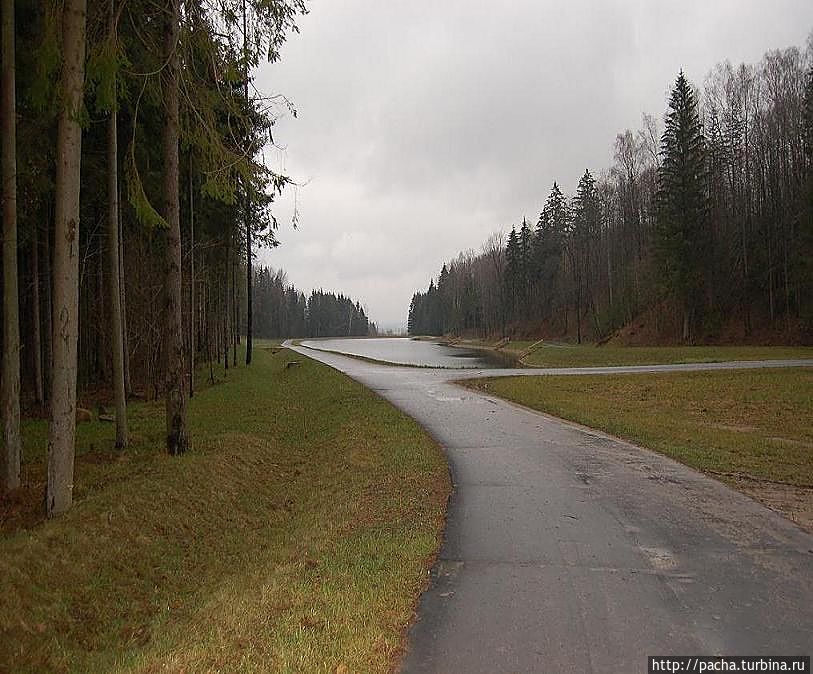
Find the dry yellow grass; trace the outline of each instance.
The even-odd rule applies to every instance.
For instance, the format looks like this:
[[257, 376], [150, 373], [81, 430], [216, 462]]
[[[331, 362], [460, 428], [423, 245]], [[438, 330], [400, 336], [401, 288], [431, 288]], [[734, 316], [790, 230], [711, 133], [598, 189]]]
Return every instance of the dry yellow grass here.
[[639, 443], [701, 470], [721, 474], [738, 474], [800, 486], [813, 486], [813, 368], [788, 369], [589, 376], [525, 377], [473, 380], [468, 384], [533, 408], [584, 424]]
[[[0, 543], [3, 610], [0, 614], [0, 671], [289, 671], [328, 672], [343, 664], [351, 671], [388, 671], [397, 659], [407, 625], [439, 539], [449, 487], [446, 465], [437, 447], [417, 425], [376, 396], [331, 369], [296, 355], [302, 366], [285, 370], [290, 353], [257, 350], [253, 367], [230, 371], [230, 380], [196, 395], [190, 411], [195, 450], [178, 459], [161, 453], [163, 420], [160, 406], [142, 405], [133, 410], [135, 445], [120, 456], [101, 444], [104, 428], [82, 428], [81, 449], [103, 459], [78, 464], [76, 507], [62, 518], [6, 534]], [[31, 448], [27, 455], [30, 474], [36, 476], [41, 456]], [[42, 431], [35, 425], [28, 433], [35, 438]]]

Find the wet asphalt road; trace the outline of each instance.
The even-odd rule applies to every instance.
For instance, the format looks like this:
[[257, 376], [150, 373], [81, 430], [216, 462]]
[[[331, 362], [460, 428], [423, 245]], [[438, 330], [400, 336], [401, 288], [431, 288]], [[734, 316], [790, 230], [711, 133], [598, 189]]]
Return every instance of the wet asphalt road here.
[[[291, 347], [340, 370], [374, 390], [421, 423], [444, 448], [450, 464], [454, 486], [443, 543], [429, 589], [422, 596], [402, 672], [458, 672], [647, 672], [646, 655], [809, 655], [813, 649], [813, 536], [756, 502], [699, 473], [659, 455], [602, 434], [446, 382], [455, 377], [538, 374], [532, 370], [493, 370], [469, 372], [381, 366], [325, 352]], [[658, 366], [652, 370], [724, 369], [755, 364], [713, 364], [698, 366]], [[588, 368], [582, 373], [616, 371], [620, 369]]]

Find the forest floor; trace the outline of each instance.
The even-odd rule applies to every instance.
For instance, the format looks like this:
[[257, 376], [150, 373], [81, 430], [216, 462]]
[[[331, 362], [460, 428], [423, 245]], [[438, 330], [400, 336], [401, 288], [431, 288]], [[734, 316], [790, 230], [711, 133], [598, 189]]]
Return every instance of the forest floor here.
[[789, 369], [700, 372], [680, 372], [589, 376], [532, 376], [467, 380], [465, 385], [559, 417], [601, 430], [656, 451], [705, 472], [773, 508], [808, 530], [813, 531], [813, 394], [813, 368], [796, 368]]
[[198, 392], [190, 402], [189, 417], [193, 448], [182, 457], [169, 457], [162, 451], [165, 422], [161, 403], [135, 403], [129, 407], [131, 446], [123, 451], [112, 450], [113, 424], [95, 421], [78, 426], [74, 508], [62, 517], [44, 522], [40, 514], [45, 476], [44, 453], [47, 431], [45, 421], [25, 422], [24, 488], [0, 505], [0, 572], [3, 609], [0, 613], [0, 671], [389, 671], [400, 657], [406, 631], [439, 543], [450, 486], [447, 467], [439, 448], [417, 424], [354, 381], [317, 362], [259, 343], [253, 366], [230, 369], [225, 380]]
[[454, 341], [454, 345], [489, 349], [521, 357], [522, 364], [532, 367], [578, 367], [644, 365], [684, 363], [704, 363], [734, 361], [787, 359], [813, 359], [813, 347], [787, 346], [617, 346], [611, 345], [599, 346], [588, 344], [579, 345], [547, 341], [513, 340], [498, 348], [499, 342], [466, 339]]

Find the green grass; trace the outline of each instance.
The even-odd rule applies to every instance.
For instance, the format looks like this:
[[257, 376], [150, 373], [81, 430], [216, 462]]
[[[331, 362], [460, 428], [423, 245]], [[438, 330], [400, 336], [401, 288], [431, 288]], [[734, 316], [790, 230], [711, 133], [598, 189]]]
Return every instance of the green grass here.
[[[583, 367], [685, 363], [704, 363], [728, 361], [786, 359], [813, 359], [813, 347], [751, 346], [692, 346], [636, 347], [580, 345], [544, 343], [523, 358], [523, 364], [534, 367]], [[510, 341], [502, 350], [521, 355], [534, 341]], [[490, 343], [479, 342], [484, 347]]]
[[[0, 671], [232, 671], [329, 672], [343, 664], [351, 671], [389, 671], [400, 653], [404, 634], [439, 540], [449, 486], [446, 465], [436, 445], [414, 422], [356, 383], [329, 368], [285, 350], [275, 354], [259, 346], [253, 366], [229, 371], [228, 380], [196, 394], [189, 409], [194, 448], [184, 457], [172, 458], [161, 452], [164, 423], [161, 404], [137, 404], [130, 407], [132, 446], [120, 454], [112, 449], [113, 425], [95, 422], [79, 426], [75, 508], [57, 520], [35, 523], [23, 497], [15, 519], [6, 519], [0, 547], [3, 610], [0, 614]], [[43, 421], [25, 423], [25, 477], [41, 500]], [[294, 358], [302, 364], [286, 370], [285, 363]]]
[[813, 368], [622, 375], [521, 377], [472, 380], [467, 385], [551, 414], [611, 433], [662, 453], [695, 468], [730, 478], [744, 476], [802, 486], [813, 486]]

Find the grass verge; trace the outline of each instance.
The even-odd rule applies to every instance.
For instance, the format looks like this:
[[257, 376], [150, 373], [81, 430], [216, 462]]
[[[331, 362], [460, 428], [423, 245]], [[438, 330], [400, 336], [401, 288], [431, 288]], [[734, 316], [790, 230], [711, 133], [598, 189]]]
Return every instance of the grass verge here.
[[[229, 371], [229, 379], [196, 395], [189, 406], [194, 448], [184, 457], [171, 458], [161, 452], [164, 419], [161, 405], [140, 404], [130, 407], [132, 446], [122, 453], [109, 449], [114, 433], [109, 425], [94, 423], [79, 425], [75, 508], [58, 520], [36, 523], [24, 514], [4, 521], [0, 550], [3, 610], [0, 614], [0, 671], [231, 671], [328, 672], [345, 667], [350, 671], [388, 671], [398, 659], [403, 637], [440, 537], [449, 485], [446, 465], [436, 445], [415, 423], [358, 384], [331, 369], [298, 355], [299, 367], [284, 368], [292, 352], [258, 349], [253, 366]], [[25, 478], [36, 487], [42, 479], [43, 422], [30, 422], [25, 427]]]
[[[704, 363], [730, 361], [788, 359], [813, 359], [813, 347], [741, 346], [690, 346], [638, 347], [580, 345], [543, 343], [522, 358], [522, 362], [529, 367], [585, 367], [690, 363]], [[534, 345], [533, 341], [512, 341], [498, 350], [519, 355]], [[461, 346], [466, 345], [488, 347], [490, 343], [461, 341], [456, 344]]]
[[466, 381], [467, 386], [500, 396], [532, 408], [602, 430], [652, 449], [752, 493], [747, 483], [786, 486], [803, 499], [794, 507], [807, 513], [813, 493], [813, 368], [701, 372], [681, 372], [635, 375], [512, 377]]

